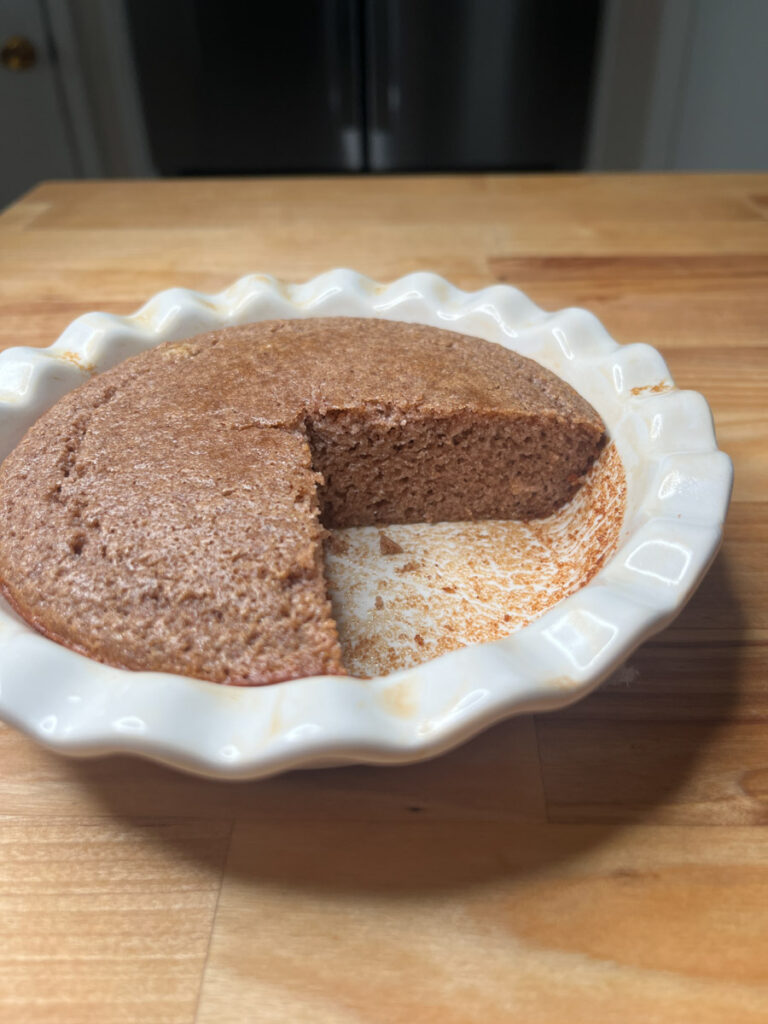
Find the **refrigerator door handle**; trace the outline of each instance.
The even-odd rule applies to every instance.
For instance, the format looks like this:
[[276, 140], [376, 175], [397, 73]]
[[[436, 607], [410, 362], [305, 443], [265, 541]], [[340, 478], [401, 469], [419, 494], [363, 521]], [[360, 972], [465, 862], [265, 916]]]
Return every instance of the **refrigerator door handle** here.
[[365, 0], [367, 88], [367, 133], [369, 168], [376, 171], [390, 170], [396, 165], [395, 140], [401, 104], [400, 39], [398, 28], [400, 0]]
[[348, 171], [359, 171], [365, 168], [365, 153], [363, 123], [362, 80], [359, 12], [357, 0], [325, 0], [324, 37], [327, 72], [328, 104], [335, 130], [338, 134], [338, 143], [342, 165]]

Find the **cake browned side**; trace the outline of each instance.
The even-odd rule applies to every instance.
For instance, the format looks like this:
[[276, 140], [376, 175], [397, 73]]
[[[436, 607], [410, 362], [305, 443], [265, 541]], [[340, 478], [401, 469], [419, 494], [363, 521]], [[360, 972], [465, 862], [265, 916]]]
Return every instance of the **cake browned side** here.
[[36, 423], [0, 468], [0, 582], [3, 592], [23, 617], [47, 636], [96, 659], [121, 667], [174, 672], [218, 682], [256, 684], [345, 671], [321, 569], [324, 527], [454, 519], [543, 517], [569, 500], [600, 449], [605, 427], [591, 406], [554, 374], [498, 345], [420, 325], [347, 318], [254, 323], [163, 346], [128, 360], [67, 395]]

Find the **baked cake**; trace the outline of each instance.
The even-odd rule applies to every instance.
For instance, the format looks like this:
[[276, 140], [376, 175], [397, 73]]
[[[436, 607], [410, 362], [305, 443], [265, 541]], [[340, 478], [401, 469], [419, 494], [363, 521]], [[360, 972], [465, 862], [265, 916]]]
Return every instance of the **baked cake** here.
[[343, 673], [340, 648], [323, 578], [322, 546], [325, 528], [430, 521], [545, 517], [569, 500], [598, 453], [605, 429], [595, 410], [555, 374], [497, 344], [421, 325], [355, 318], [322, 318], [254, 323], [164, 345], [128, 360], [69, 393], [36, 423], [0, 467], [0, 587], [17, 611], [44, 635], [100, 661], [129, 669], [166, 671], [223, 683], [262, 684], [310, 675]]

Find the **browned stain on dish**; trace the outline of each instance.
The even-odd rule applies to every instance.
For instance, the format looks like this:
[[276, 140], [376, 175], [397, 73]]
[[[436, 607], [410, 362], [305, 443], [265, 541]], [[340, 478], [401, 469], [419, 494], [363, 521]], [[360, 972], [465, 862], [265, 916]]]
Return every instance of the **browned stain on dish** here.
[[56, 358], [75, 365], [78, 369], [91, 375], [95, 373], [95, 367], [91, 364], [83, 361], [81, 357], [73, 351], [66, 350], [56, 353]]
[[615, 445], [608, 444], [573, 500], [551, 518], [531, 522], [491, 521], [387, 526], [387, 534], [403, 551], [398, 554], [383, 554], [376, 527], [352, 528], [334, 532], [343, 543], [329, 543], [326, 552], [326, 573], [347, 668], [356, 675], [371, 676], [417, 665], [453, 649], [510, 635], [589, 582], [618, 547], [627, 495], [624, 470]]
[[131, 315], [130, 319], [140, 325], [152, 328], [153, 326], [156, 315], [152, 309], [147, 309], [145, 310], [141, 310]]
[[649, 385], [637, 386], [630, 389], [631, 394], [636, 397], [641, 395], [660, 394], [673, 390], [673, 386], [670, 382], [661, 381], [653, 385]]
[[578, 685], [577, 681], [567, 676], [562, 675], [557, 677], [547, 679], [547, 688], [553, 690], [568, 691], [573, 689]]
[[383, 691], [380, 696], [380, 702], [386, 710], [399, 717], [406, 718], [410, 717], [416, 712], [416, 705], [411, 684], [408, 680], [404, 680]]

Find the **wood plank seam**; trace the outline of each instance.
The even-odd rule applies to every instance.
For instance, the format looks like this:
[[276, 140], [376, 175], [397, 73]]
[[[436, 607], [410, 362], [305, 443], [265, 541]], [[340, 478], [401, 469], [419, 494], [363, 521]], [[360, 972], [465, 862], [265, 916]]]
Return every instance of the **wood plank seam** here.
[[226, 847], [219, 874], [219, 883], [213, 913], [211, 919], [207, 945], [198, 983], [198, 990], [196, 996], [194, 1014], [192, 1019], [193, 1024], [197, 1024], [203, 987], [210, 956], [223, 885], [231, 848], [236, 819], [231, 818]]

